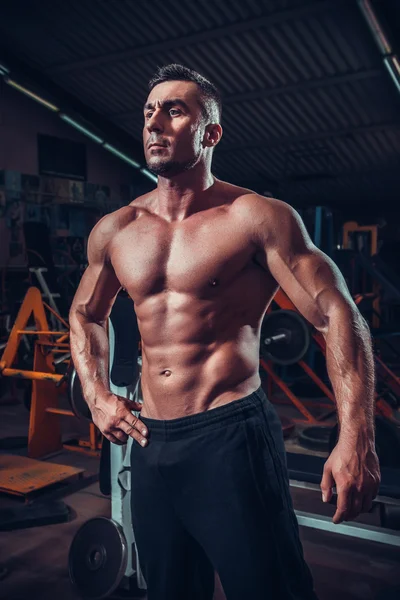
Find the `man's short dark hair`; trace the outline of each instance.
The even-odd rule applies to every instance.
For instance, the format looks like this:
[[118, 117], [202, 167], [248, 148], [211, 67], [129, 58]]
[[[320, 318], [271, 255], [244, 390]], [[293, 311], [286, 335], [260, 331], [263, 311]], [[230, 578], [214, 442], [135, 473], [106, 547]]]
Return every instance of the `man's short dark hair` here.
[[191, 81], [197, 84], [201, 91], [200, 98], [200, 104], [203, 116], [208, 121], [214, 123], [219, 123], [221, 119], [222, 109], [221, 95], [218, 89], [214, 84], [197, 72], [179, 64], [170, 64], [159, 68], [149, 82], [148, 86], [150, 91], [158, 84], [168, 81]]

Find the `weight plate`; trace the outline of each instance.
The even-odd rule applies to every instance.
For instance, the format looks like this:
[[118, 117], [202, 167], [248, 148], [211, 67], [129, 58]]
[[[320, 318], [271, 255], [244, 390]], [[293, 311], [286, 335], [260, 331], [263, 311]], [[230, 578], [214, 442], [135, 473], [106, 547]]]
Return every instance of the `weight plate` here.
[[98, 600], [108, 597], [117, 589], [126, 571], [128, 555], [127, 544], [121, 526], [114, 521], [103, 517], [98, 517], [87, 521], [77, 532], [72, 542], [69, 553], [69, 574], [71, 581], [83, 598]]
[[382, 527], [388, 528], [394, 530], [400, 530], [400, 506], [387, 504], [380, 504], [380, 523]]
[[68, 396], [71, 407], [75, 415], [79, 418], [88, 420], [92, 420], [91, 412], [83, 396], [82, 388], [80, 382], [79, 377], [74, 367], [70, 375], [68, 385]]
[[328, 427], [316, 426], [304, 428], [304, 430], [298, 434], [298, 440], [299, 444], [306, 448], [311, 449], [322, 452], [329, 451], [331, 431], [331, 428]]
[[[261, 355], [266, 359], [272, 360], [275, 364], [286, 365], [293, 364], [301, 360], [307, 351], [310, 343], [310, 334], [309, 329], [304, 319], [299, 314], [294, 311], [288, 310], [279, 310], [266, 315], [262, 323], [260, 347]], [[285, 339], [273, 342], [265, 346], [265, 339], [281, 334], [285, 334]]]

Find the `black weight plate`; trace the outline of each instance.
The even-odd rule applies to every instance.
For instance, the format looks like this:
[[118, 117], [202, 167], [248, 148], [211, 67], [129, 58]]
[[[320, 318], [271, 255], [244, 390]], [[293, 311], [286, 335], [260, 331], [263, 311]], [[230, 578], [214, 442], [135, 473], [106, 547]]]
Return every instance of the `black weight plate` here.
[[75, 415], [79, 418], [83, 419], [92, 420], [91, 412], [83, 396], [82, 388], [80, 382], [79, 377], [74, 367], [70, 375], [68, 383], [68, 396], [71, 407]]
[[[261, 330], [260, 346], [260, 350], [263, 357], [272, 360], [275, 364], [286, 365], [293, 364], [301, 360], [307, 351], [310, 343], [310, 334], [308, 326], [302, 317], [294, 311], [288, 310], [280, 310], [267, 314], [264, 319]], [[286, 340], [275, 341], [268, 345], [263, 344], [266, 338], [270, 338], [281, 333], [286, 333]]]
[[126, 571], [128, 554], [126, 540], [121, 527], [115, 521], [102, 517], [98, 517], [87, 521], [77, 532], [72, 542], [69, 553], [69, 575], [72, 583], [77, 589], [83, 598], [98, 600], [108, 597], [117, 589]]
[[380, 523], [382, 527], [388, 528], [394, 530], [400, 530], [400, 506], [396, 505], [386, 504], [380, 504]]
[[298, 440], [299, 444], [306, 448], [324, 452], [324, 451], [329, 452], [331, 429], [330, 427], [315, 426], [304, 428], [304, 430], [298, 434]]
[[[400, 468], [400, 432], [397, 426], [386, 419], [386, 418], [380, 415], [375, 415], [375, 441], [376, 451], [381, 466], [385, 467]], [[338, 435], [338, 425], [336, 424], [331, 430], [329, 446], [331, 452], [337, 443]]]

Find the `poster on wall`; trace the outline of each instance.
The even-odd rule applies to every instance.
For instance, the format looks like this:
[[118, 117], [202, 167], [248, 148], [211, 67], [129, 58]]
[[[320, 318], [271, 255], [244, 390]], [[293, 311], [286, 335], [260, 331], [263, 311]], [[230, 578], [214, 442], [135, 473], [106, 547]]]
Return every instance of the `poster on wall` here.
[[79, 237], [69, 236], [67, 239], [69, 248], [70, 250], [70, 254], [74, 261], [78, 264], [84, 264], [86, 261], [85, 242], [83, 238]]
[[107, 186], [96, 185], [95, 188], [95, 200], [96, 204], [103, 206], [104, 206], [110, 196], [110, 188]]
[[21, 199], [26, 202], [30, 203], [34, 203], [38, 204], [40, 201], [40, 179], [37, 175], [33, 175], [21, 174], [21, 189], [22, 187]]
[[8, 265], [20, 265], [25, 264], [24, 242], [23, 229], [24, 212], [25, 204], [17, 199], [12, 199], [11, 201], [7, 200], [5, 220], [9, 235], [9, 244], [8, 253], [10, 261]]
[[41, 204], [45, 205], [54, 203], [56, 194], [56, 182], [55, 178], [41, 176], [40, 189]]
[[70, 206], [67, 204], [57, 204], [52, 207], [52, 225], [51, 223], [52, 234], [62, 237], [70, 235]]
[[69, 181], [69, 201], [72, 203], [83, 203], [84, 199], [84, 183], [80, 181], [70, 180]]
[[41, 210], [40, 221], [46, 225], [49, 229], [50, 231], [51, 227], [52, 219], [52, 214], [54, 206], [40, 206]]
[[31, 203], [27, 203], [25, 209], [25, 222], [41, 222], [41, 208], [39, 205]]
[[55, 202], [59, 204], [68, 203], [71, 201], [70, 194], [70, 179], [55, 178]]
[[86, 222], [84, 212], [84, 210], [73, 208], [71, 208], [69, 215], [70, 231], [70, 235], [76, 237], [82, 238], [86, 236]]
[[21, 172], [17, 171], [9, 170], [5, 170], [5, 186], [7, 194], [7, 198], [11, 200], [19, 200], [21, 197]]
[[96, 188], [95, 184], [91, 183], [85, 183], [84, 190], [85, 188], [84, 197], [85, 204], [91, 205], [94, 204], [95, 200], [95, 194]]

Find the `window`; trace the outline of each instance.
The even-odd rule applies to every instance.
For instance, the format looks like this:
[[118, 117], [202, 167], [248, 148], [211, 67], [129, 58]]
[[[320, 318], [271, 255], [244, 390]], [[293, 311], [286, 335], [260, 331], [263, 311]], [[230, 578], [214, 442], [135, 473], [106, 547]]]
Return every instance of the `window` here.
[[79, 143], [68, 140], [46, 135], [38, 134], [38, 148], [39, 174], [44, 175], [86, 181], [87, 177], [86, 148], [85, 143]]

